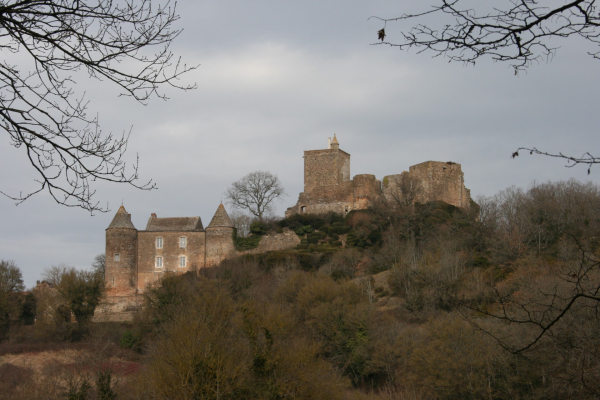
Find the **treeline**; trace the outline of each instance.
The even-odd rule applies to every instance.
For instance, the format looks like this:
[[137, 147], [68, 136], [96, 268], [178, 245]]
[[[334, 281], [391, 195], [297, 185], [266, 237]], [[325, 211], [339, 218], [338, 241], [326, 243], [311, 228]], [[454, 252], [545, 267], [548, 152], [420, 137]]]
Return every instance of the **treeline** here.
[[[492, 197], [480, 198], [468, 212], [439, 202], [406, 208], [396, 204], [378, 204], [371, 210], [346, 216], [298, 216], [279, 222], [307, 238], [321, 231], [315, 246], [288, 252], [273, 252], [226, 261], [218, 267], [202, 270], [200, 276], [189, 275], [170, 278], [148, 293], [148, 307], [135, 328], [136, 345], [148, 353], [146, 368], [139, 383], [128, 390], [140, 397], [175, 398], [224, 398], [469, 399], [595, 398], [600, 386], [598, 296], [598, 241], [600, 230], [600, 192], [596, 185], [570, 181], [534, 185], [526, 190], [510, 188]], [[329, 242], [338, 227], [356, 238], [341, 250]]]
[[[87, 390], [86, 398], [151, 399], [468, 399], [593, 399], [600, 393], [599, 247], [600, 229], [600, 189], [595, 184], [573, 181], [536, 184], [526, 190], [510, 188], [490, 197], [482, 197], [467, 211], [441, 203], [420, 204], [409, 207], [400, 203], [378, 203], [369, 211], [338, 215], [298, 215], [285, 220], [268, 222], [262, 230], [291, 228], [308, 243], [292, 251], [248, 255], [223, 262], [220, 266], [164, 279], [161, 286], [146, 291], [146, 306], [133, 324], [116, 328], [120, 336], [104, 336], [130, 352], [128, 356], [144, 366], [136, 374], [100, 381], [102, 368], [82, 382], [111, 394], [104, 398], [99, 390]], [[78, 394], [82, 384], [70, 392]]]

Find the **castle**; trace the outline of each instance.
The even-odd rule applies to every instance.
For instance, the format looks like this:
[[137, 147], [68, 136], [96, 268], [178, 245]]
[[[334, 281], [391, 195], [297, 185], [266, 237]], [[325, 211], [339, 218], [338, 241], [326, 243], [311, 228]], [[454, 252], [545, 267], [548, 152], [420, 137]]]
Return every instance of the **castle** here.
[[128, 295], [144, 291], [147, 285], [156, 282], [165, 274], [170, 272], [179, 274], [218, 264], [226, 257], [235, 252], [232, 235], [233, 225], [223, 205], [221, 203], [208, 226], [204, 228], [200, 217], [159, 218], [156, 214], [152, 213], [144, 230], [137, 230], [131, 221], [131, 215], [121, 206], [106, 231], [106, 245], [105, 286], [110, 295]]
[[340, 149], [338, 140], [334, 134], [333, 140], [329, 140], [328, 149], [304, 151], [304, 192], [300, 193], [297, 204], [286, 211], [286, 217], [299, 213], [308, 213], [317, 214], [332, 211], [344, 215], [353, 210], [367, 209], [374, 201], [382, 200], [392, 205], [406, 205], [436, 201], [442, 201], [460, 208], [469, 209], [471, 200], [470, 191], [464, 187], [464, 175], [459, 164], [452, 162], [442, 162], [428, 161], [410, 167], [408, 172], [383, 177], [383, 184], [374, 175], [366, 174], [357, 175], [350, 179], [350, 154]]
[[[222, 260], [246, 253], [257, 253], [295, 248], [300, 242], [298, 236], [290, 230], [263, 236], [258, 247], [252, 250], [237, 251], [234, 244], [234, 226], [221, 203], [208, 226], [204, 228], [200, 217], [159, 218], [156, 214], [152, 213], [144, 230], [137, 230], [131, 220], [131, 215], [121, 206], [106, 230], [106, 253], [105, 276], [106, 298], [96, 312], [95, 320], [129, 320], [141, 301], [139, 294], [144, 292], [148, 286], [157, 283], [167, 274], [183, 274], [219, 264]], [[340, 149], [336, 135], [328, 141], [328, 149], [304, 151], [304, 192], [300, 193], [298, 203], [285, 212], [286, 217], [299, 213], [325, 213], [330, 211], [345, 214], [353, 210], [368, 209], [375, 201], [383, 200], [393, 205], [412, 204], [416, 202], [441, 201], [466, 209], [470, 207], [470, 191], [464, 187], [464, 177], [459, 163], [429, 161], [410, 167], [409, 171], [384, 177], [383, 184], [374, 175], [362, 174], [350, 179], [350, 154]]]

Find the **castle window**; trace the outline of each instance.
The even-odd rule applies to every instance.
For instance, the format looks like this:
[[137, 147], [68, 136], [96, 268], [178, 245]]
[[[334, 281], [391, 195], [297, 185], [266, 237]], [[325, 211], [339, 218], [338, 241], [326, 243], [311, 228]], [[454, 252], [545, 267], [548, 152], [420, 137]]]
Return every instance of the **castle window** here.
[[162, 249], [163, 247], [163, 238], [161, 237], [156, 237], [156, 248], [158, 249]]
[[179, 266], [181, 267], [185, 267], [186, 265], [186, 257], [184, 256], [180, 256], [179, 259]]
[[115, 262], [119, 262], [120, 260], [120, 255], [119, 253], [115, 253], [114, 256], [114, 260]]
[[301, 213], [304, 214], [306, 213], [306, 206], [302, 206], [301, 209]]
[[156, 257], [155, 260], [155, 266], [158, 268], [162, 268], [163, 266], [163, 258], [161, 257]]
[[187, 244], [187, 238], [185, 237], [180, 237], [179, 240], [179, 247], [182, 248], [186, 248]]

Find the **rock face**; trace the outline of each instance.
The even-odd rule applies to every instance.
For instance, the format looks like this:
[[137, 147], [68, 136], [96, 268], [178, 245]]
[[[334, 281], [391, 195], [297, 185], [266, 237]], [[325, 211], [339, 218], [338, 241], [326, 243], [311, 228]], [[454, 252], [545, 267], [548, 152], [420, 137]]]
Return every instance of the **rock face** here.
[[375, 200], [382, 199], [392, 203], [408, 205], [417, 202], [442, 201], [464, 209], [470, 208], [470, 191], [464, 187], [464, 176], [459, 163], [429, 161], [409, 167], [408, 172], [383, 177], [383, 183], [370, 174], [357, 175], [350, 179], [350, 155], [339, 148], [339, 143], [335, 136], [328, 149], [304, 151], [304, 192], [300, 193], [297, 204], [286, 211], [286, 217], [299, 213], [325, 213], [330, 211], [345, 214], [353, 210], [367, 209]]

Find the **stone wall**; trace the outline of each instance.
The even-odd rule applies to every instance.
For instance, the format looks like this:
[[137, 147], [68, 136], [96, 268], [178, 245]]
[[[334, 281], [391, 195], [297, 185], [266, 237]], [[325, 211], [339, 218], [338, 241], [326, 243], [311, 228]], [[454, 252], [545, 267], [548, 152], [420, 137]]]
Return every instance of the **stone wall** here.
[[354, 198], [357, 199], [364, 198], [368, 198], [373, 199], [379, 195], [381, 188], [381, 182], [376, 179], [375, 175], [367, 174], [363, 174], [359, 175], [356, 175], [353, 179]]
[[409, 175], [422, 182], [423, 190], [417, 200], [422, 203], [430, 201], [442, 201], [466, 209], [470, 208], [470, 191], [464, 187], [464, 175], [461, 168], [461, 165], [453, 162], [440, 162], [429, 161], [409, 167]]
[[132, 321], [136, 312], [142, 308], [143, 304], [143, 297], [138, 295], [131, 295], [129, 296], [123, 296], [119, 297], [105, 296], [100, 304], [96, 307], [93, 318], [93, 322], [121, 322]]
[[[183, 232], [169, 231], [154, 232], [144, 231], [139, 231], [138, 236], [138, 256], [137, 260], [138, 270], [138, 290], [143, 291], [148, 284], [155, 282], [163, 276], [165, 272], [183, 273], [197, 270], [205, 266], [205, 232], [201, 231], [187, 231]], [[179, 245], [179, 241], [181, 237], [186, 237], [186, 245], [183, 249]], [[179, 257], [186, 256], [186, 266], [181, 268]], [[157, 237], [162, 237], [162, 248], [156, 248], [156, 242]], [[162, 257], [162, 267], [156, 267], [156, 257]]]
[[336, 149], [326, 149], [322, 150], [304, 151], [304, 193], [311, 193], [315, 188], [323, 186], [334, 186], [350, 180], [350, 155], [342, 150]]
[[299, 237], [292, 230], [285, 228], [282, 233], [273, 233], [265, 235], [262, 237], [258, 247], [254, 249], [238, 253], [239, 254], [255, 254], [270, 251], [280, 251], [295, 248], [301, 241]]
[[206, 227], [206, 240], [208, 245], [206, 248], [206, 261], [205, 266], [208, 267], [217, 265], [226, 258], [234, 256], [236, 252], [232, 236], [233, 232], [233, 228], [225, 227]]
[[106, 247], [105, 282], [107, 290], [117, 290], [123, 295], [128, 295], [135, 292], [136, 280], [137, 244], [137, 239], [138, 231], [134, 229], [106, 229]]

